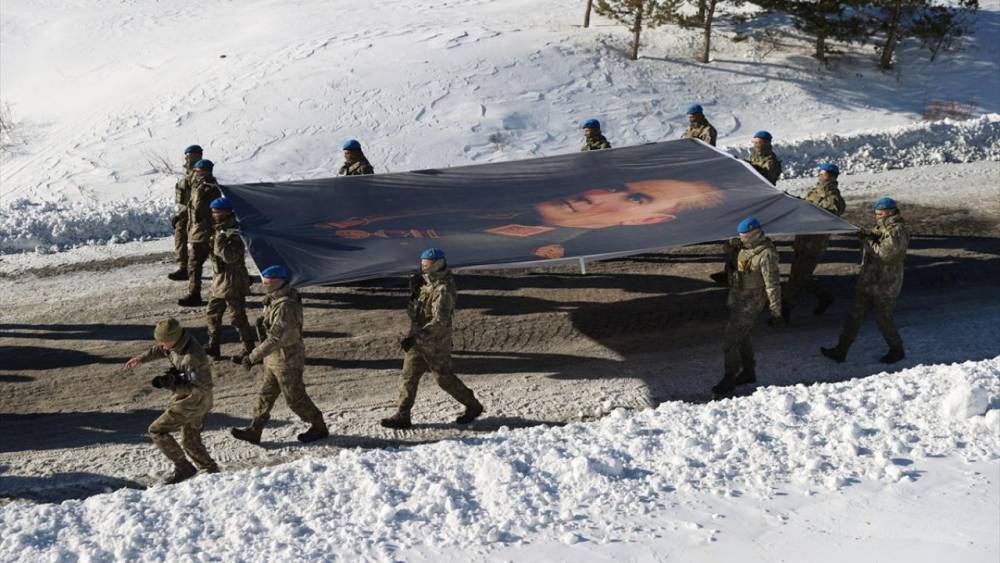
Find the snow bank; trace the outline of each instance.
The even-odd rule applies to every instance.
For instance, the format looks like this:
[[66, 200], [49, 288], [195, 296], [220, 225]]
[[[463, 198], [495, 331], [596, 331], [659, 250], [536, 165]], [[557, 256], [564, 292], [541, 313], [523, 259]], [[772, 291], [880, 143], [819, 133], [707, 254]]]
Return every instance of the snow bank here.
[[[174, 487], [156, 487], [147, 491], [124, 490], [58, 505], [11, 504], [0, 509], [0, 560], [133, 559], [248, 558], [311, 560], [392, 558], [392, 551], [414, 546], [476, 546], [480, 553], [517, 541], [582, 541], [591, 521], [647, 513], [696, 493], [748, 498], [768, 498], [789, 485], [798, 491], [844, 488], [860, 481], [885, 484], [910, 481], [929, 468], [921, 461], [930, 456], [982, 462], [1000, 458], [1000, 359], [943, 366], [925, 366], [843, 383], [760, 389], [753, 396], [700, 405], [675, 402], [637, 413], [618, 410], [598, 422], [500, 432], [487, 438], [443, 442], [400, 450], [346, 450], [329, 459], [307, 459], [283, 466], [202, 477]], [[951, 398], [963, 386], [978, 390]], [[956, 404], [959, 416], [941, 404]]]
[[[844, 174], [871, 172], [947, 163], [963, 163], [985, 160], [1000, 161], [1000, 114], [994, 113], [963, 121], [944, 120], [842, 135], [811, 136], [786, 142], [776, 139], [775, 150], [783, 164], [782, 179], [815, 176], [817, 164], [824, 162], [836, 162]], [[751, 148], [729, 148], [730, 153], [743, 158], [749, 154]]]

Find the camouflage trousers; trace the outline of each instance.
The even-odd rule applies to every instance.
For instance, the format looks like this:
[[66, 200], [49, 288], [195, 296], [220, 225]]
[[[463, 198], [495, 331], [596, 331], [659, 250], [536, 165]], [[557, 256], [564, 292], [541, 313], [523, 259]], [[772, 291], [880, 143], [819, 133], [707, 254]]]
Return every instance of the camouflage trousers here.
[[[212, 393], [194, 389], [184, 397], [174, 397], [165, 412], [148, 427], [149, 436], [160, 451], [176, 465], [183, 465], [188, 458], [200, 469], [214, 469], [218, 466], [210, 456], [201, 439], [205, 417], [210, 410], [213, 403]], [[181, 434], [180, 445], [171, 434], [179, 430]]]
[[321, 412], [307, 394], [303, 378], [303, 367], [287, 367], [283, 369], [276, 369], [265, 364], [259, 377], [259, 389], [253, 410], [253, 425], [263, 426], [270, 418], [270, 413], [279, 395], [283, 395], [287, 405], [302, 421], [309, 423], [322, 423], [323, 417]]
[[181, 268], [187, 269], [188, 265], [188, 252], [187, 233], [188, 231], [187, 210], [179, 211], [175, 216], [173, 221], [174, 227], [174, 246], [177, 262]]
[[412, 348], [405, 353], [403, 367], [398, 386], [398, 408], [401, 413], [409, 414], [415, 402], [417, 391], [421, 377], [429, 370], [433, 373], [438, 386], [463, 405], [467, 406], [474, 405], [477, 401], [473, 393], [453, 372], [451, 361], [450, 352], [434, 354], [420, 351], [416, 348]]
[[237, 331], [245, 349], [252, 350], [255, 342], [255, 334], [249, 324], [246, 312], [246, 296], [236, 296], [238, 297], [220, 298], [213, 297], [209, 299], [207, 307], [207, 328], [209, 343], [218, 343], [223, 319], [228, 308], [232, 324]]
[[[810, 294], [821, 300], [831, 300], [833, 296], [829, 290], [820, 284], [813, 274], [818, 264], [819, 259], [826, 247], [825, 241], [821, 246], [815, 243], [807, 245], [799, 245], [799, 239], [804, 237], [796, 237], [791, 268], [785, 291], [782, 295], [784, 304], [789, 308], [794, 307], [799, 297], [804, 293]], [[820, 238], [829, 239], [825, 235]]]
[[200, 295], [202, 282], [203, 266], [211, 252], [210, 241], [205, 241], [199, 242], [193, 241], [188, 242], [188, 257], [187, 268], [189, 277], [188, 282], [189, 293]]
[[849, 348], [856, 338], [865, 316], [869, 310], [875, 309], [877, 325], [883, 337], [891, 349], [902, 349], [903, 343], [894, 321], [893, 314], [896, 304], [896, 296], [877, 294], [858, 289], [839, 339], [839, 347], [845, 350]]
[[724, 331], [723, 338], [724, 369], [726, 374], [735, 375], [741, 370], [751, 371], [755, 369], [755, 361], [751, 338], [753, 328], [759, 315], [765, 308], [767, 304], [767, 298], [763, 288], [743, 291], [734, 290], [730, 300], [730, 315]]

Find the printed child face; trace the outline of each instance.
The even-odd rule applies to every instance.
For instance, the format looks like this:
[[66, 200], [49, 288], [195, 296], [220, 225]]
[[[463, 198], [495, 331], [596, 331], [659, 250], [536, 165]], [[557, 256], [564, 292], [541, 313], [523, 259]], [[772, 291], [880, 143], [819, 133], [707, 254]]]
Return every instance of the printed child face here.
[[675, 219], [676, 215], [686, 210], [712, 207], [722, 202], [723, 194], [716, 186], [703, 182], [691, 182], [675, 180], [658, 179], [627, 182], [623, 188], [601, 188], [589, 190], [564, 199], [551, 200], [535, 205], [536, 210], [545, 223], [556, 226], [593, 229], [617, 226], [635, 226], [661, 223]]

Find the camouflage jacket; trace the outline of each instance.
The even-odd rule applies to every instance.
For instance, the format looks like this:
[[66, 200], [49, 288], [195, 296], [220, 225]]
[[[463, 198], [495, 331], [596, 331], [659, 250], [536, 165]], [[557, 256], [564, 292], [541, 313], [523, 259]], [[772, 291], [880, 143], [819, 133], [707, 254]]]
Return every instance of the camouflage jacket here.
[[264, 310], [257, 324], [263, 328], [264, 338], [249, 355], [252, 363], [263, 362], [267, 366], [274, 369], [293, 368], [301, 368], [304, 363], [303, 320], [303, 309], [300, 296], [297, 291], [286, 284], [280, 288], [267, 294], [264, 300]]
[[188, 242], [196, 242], [207, 243], [212, 235], [213, 227], [210, 205], [214, 199], [221, 197], [221, 193], [217, 182], [213, 176], [207, 176], [203, 178], [196, 177], [191, 185], [191, 195], [187, 206], [188, 214]]
[[770, 148], [758, 151], [756, 149], [745, 161], [750, 163], [756, 170], [775, 186], [780, 176], [782, 168], [781, 162]]
[[682, 138], [694, 138], [699, 139], [712, 146], [716, 146], [717, 134], [716, 130], [707, 120], [703, 120], [699, 125], [694, 126], [690, 126], [682, 136]]
[[374, 174], [373, 168], [365, 157], [361, 157], [359, 160], [353, 163], [349, 163], [345, 162], [338, 171], [338, 176], [367, 175]]
[[879, 220], [873, 229], [862, 240], [862, 261], [857, 285], [859, 289], [866, 292], [895, 297], [899, 295], [903, 281], [904, 263], [910, 237], [909, 231], [902, 217], [898, 214]]
[[195, 174], [194, 169], [185, 164], [185, 170], [182, 176], [175, 185], [175, 202], [181, 212], [185, 211], [190, 198], [191, 188], [193, 182], [195, 178]]
[[165, 350], [158, 344], [154, 345], [146, 352], [139, 357], [140, 363], [166, 358], [174, 368], [186, 374], [192, 383], [180, 384], [171, 389], [173, 393], [172, 401], [180, 400], [197, 391], [211, 393], [213, 386], [213, 376], [210, 362], [201, 345], [185, 330], [176, 344], [169, 352]]
[[820, 180], [806, 195], [804, 199], [815, 206], [830, 212], [838, 216], [842, 215], [846, 208], [845, 202], [838, 188], [838, 184], [837, 180], [830, 180], [826, 181]]
[[212, 251], [213, 268], [212, 297], [221, 299], [246, 296], [250, 293], [250, 279], [245, 263], [245, 245], [241, 237], [237, 222], [234, 216], [221, 223], [216, 224], [213, 238]]
[[602, 134], [590, 139], [586, 139], [581, 149], [581, 152], [596, 150], [610, 149], [612, 146], [603, 134]]
[[457, 299], [457, 290], [450, 270], [446, 270], [424, 274], [424, 282], [419, 291], [409, 302], [408, 313], [411, 320], [410, 335], [414, 337], [417, 348], [427, 352], [450, 352], [452, 345], [452, 321]]
[[781, 316], [781, 298], [779, 256], [773, 241], [760, 233], [756, 238], [750, 239], [745, 245], [737, 239], [732, 239], [729, 244], [732, 248], [738, 245], [740, 248], [736, 256], [735, 267], [731, 274], [729, 301], [732, 306], [763, 292], [766, 296], [772, 316]]

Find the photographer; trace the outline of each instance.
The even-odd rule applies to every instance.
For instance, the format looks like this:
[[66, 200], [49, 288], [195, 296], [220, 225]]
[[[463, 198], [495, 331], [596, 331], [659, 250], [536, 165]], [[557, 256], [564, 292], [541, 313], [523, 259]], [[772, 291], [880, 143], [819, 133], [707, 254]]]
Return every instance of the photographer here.
[[[201, 345], [182, 328], [176, 319], [170, 318], [157, 323], [154, 331], [155, 345], [142, 355], [130, 359], [124, 367], [131, 370], [144, 363], [157, 359], [167, 358], [171, 365], [162, 375], [153, 378], [152, 385], [157, 388], [170, 389], [171, 396], [165, 412], [150, 425], [148, 432], [155, 445], [176, 466], [173, 473], [164, 484], [175, 484], [194, 476], [197, 472], [195, 465], [206, 473], [216, 473], [220, 470], [201, 441], [204, 419], [213, 405], [213, 386], [211, 366], [207, 356]], [[170, 433], [181, 430], [180, 446]]]

